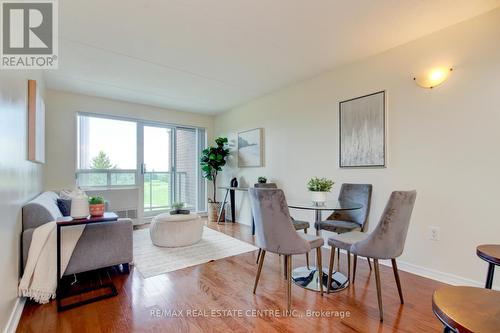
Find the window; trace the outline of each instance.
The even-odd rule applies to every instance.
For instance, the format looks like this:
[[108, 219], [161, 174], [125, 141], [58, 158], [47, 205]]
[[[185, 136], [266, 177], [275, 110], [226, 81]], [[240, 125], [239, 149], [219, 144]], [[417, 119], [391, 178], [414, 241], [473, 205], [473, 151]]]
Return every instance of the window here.
[[77, 163], [76, 180], [77, 186], [84, 188], [102, 187], [107, 188], [132, 186], [139, 188], [138, 205], [141, 209], [143, 216], [152, 215], [169, 210], [173, 203], [182, 202], [189, 210], [206, 211], [206, 183], [201, 174], [198, 157], [206, 144], [206, 129], [139, 120], [125, 119], [112, 116], [82, 114], [77, 115]]
[[128, 186], [137, 184], [136, 176], [137, 172], [137, 122], [121, 120], [96, 116], [78, 115], [78, 145], [77, 168], [77, 185], [84, 187]]

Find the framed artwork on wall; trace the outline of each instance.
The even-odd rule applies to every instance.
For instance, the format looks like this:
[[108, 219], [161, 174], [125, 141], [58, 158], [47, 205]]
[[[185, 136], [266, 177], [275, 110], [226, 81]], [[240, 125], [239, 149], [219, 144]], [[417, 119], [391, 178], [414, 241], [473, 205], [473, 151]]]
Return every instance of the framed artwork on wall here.
[[263, 161], [262, 154], [263, 150], [262, 143], [262, 128], [257, 128], [238, 133], [238, 167], [259, 167], [263, 166]]
[[45, 163], [45, 107], [44, 102], [39, 93], [36, 80], [28, 80], [28, 160], [38, 163]]
[[339, 166], [343, 168], [366, 167], [386, 167], [386, 150], [385, 97], [385, 91], [380, 91], [375, 93], [343, 101], [339, 103], [339, 133], [340, 137], [339, 158]]

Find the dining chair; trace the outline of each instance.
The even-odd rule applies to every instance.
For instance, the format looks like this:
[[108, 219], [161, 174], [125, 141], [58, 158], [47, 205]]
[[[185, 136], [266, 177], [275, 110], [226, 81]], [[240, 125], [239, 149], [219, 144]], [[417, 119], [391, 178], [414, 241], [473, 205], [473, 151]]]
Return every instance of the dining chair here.
[[[259, 259], [258, 267], [253, 292], [255, 294], [265, 258], [266, 252], [284, 255], [287, 263], [287, 270], [286, 275], [287, 283], [286, 296], [287, 310], [291, 311], [291, 290], [292, 278], [291, 274], [292, 266], [292, 255], [309, 253], [312, 249], [316, 249], [317, 253], [317, 266], [319, 271], [322, 271], [321, 247], [325, 241], [320, 237], [303, 233], [297, 233], [292, 224], [284, 192], [278, 189], [249, 188], [249, 196], [255, 223], [256, 239], [256, 246], [262, 249], [262, 253]], [[320, 292], [323, 296], [323, 286], [320, 282]]]
[[[335, 212], [329, 216], [326, 220], [314, 223], [318, 235], [320, 230], [325, 230], [340, 234], [356, 230], [365, 231], [366, 223], [367, 222], [370, 210], [372, 193], [372, 184], [361, 184], [343, 183], [341, 187], [338, 199], [340, 201], [349, 201], [358, 203], [363, 205], [362, 209], [353, 210], [347, 210]], [[338, 250], [338, 255], [337, 266], [340, 267], [340, 250]], [[370, 270], [372, 270], [370, 259], [367, 258]], [[354, 259], [354, 265], [357, 265], [357, 256]], [[350, 263], [350, 253], [347, 253], [348, 261]], [[353, 275], [353, 280], [356, 278]]]
[[[291, 217], [293, 225], [296, 231], [297, 230], [304, 230], [304, 233], [308, 234], [307, 233], [309, 226], [309, 222], [305, 221], [297, 220], [292, 217]], [[276, 183], [255, 183], [254, 186], [256, 188], [261, 188], [276, 189], [278, 188]], [[306, 263], [308, 270], [309, 268], [309, 253], [306, 253]], [[262, 250], [260, 248], [257, 257], [257, 263], [258, 263]]]
[[[392, 264], [401, 304], [404, 304], [403, 295], [396, 262], [396, 258], [402, 254], [408, 230], [410, 220], [416, 197], [416, 191], [394, 191], [391, 195], [378, 224], [374, 230], [369, 234], [359, 231], [353, 231], [328, 237], [328, 243], [331, 247], [331, 253], [329, 265], [328, 288], [331, 284], [335, 252], [335, 248], [343, 249], [352, 253], [355, 257], [361, 256], [373, 259], [374, 265], [380, 321], [383, 321], [383, 315], [380, 278], [379, 265], [378, 260], [391, 259]], [[348, 269], [350, 272], [350, 263], [348, 263]], [[326, 292], [329, 293], [329, 287]]]

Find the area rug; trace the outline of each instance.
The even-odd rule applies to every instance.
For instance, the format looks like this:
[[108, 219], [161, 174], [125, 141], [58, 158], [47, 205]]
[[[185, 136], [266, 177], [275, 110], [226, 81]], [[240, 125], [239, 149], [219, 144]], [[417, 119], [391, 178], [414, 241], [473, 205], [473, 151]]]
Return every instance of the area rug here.
[[158, 247], [152, 244], [149, 233], [149, 229], [141, 229], [133, 231], [134, 251], [134, 265], [144, 278], [150, 277], [204, 263], [252, 251], [259, 249], [248, 243], [244, 242], [220, 232], [204, 227], [203, 235], [201, 241], [191, 246], [174, 248], [168, 248]]

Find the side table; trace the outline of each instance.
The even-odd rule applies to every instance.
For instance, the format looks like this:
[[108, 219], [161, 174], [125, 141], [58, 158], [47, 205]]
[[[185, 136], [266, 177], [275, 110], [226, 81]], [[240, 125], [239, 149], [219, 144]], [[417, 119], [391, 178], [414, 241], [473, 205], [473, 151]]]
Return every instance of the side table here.
[[[118, 221], [118, 216], [112, 212], [106, 212], [103, 216], [97, 217], [88, 216], [87, 218], [79, 219], [74, 219], [71, 217], [64, 217], [57, 219], [56, 223], [57, 237], [57, 283], [56, 294], [57, 308], [59, 312], [108, 298], [118, 295], [116, 288], [108, 273], [109, 282], [105, 283], [100, 283], [98, 286], [86, 288], [78, 292], [63, 294], [61, 286], [62, 275], [61, 270], [61, 228], [69, 226], [84, 225], [94, 223], [104, 223], [102, 222], [110, 223]], [[100, 289], [109, 289], [110, 293], [101, 295], [67, 305], [62, 305], [61, 303], [63, 299], [92, 291], [98, 290]]]
[[434, 292], [432, 300], [432, 308], [435, 315], [443, 324], [445, 333], [458, 332], [462, 333], [483, 332], [497, 332], [500, 325], [499, 307], [500, 301], [500, 292], [483, 288], [459, 286], [446, 286], [438, 289]]
[[500, 245], [490, 244], [483, 245], [479, 245], [476, 249], [476, 254], [482, 259], [489, 263], [487, 277], [485, 285], [485, 288], [492, 289], [493, 279], [495, 267], [496, 265], [500, 265]]

